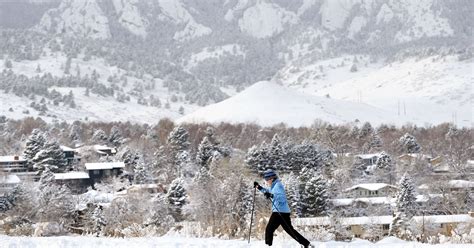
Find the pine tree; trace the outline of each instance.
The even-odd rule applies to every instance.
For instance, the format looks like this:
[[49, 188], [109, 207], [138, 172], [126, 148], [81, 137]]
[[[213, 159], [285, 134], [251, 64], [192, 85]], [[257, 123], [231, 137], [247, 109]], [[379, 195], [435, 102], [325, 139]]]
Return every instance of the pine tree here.
[[196, 156], [196, 161], [199, 168], [204, 168], [208, 170], [209, 170], [209, 165], [214, 155], [214, 147], [209, 140], [207, 136], [205, 136], [201, 142], [198, 147], [198, 150]]
[[285, 153], [281, 144], [281, 142], [277, 134], [276, 133], [273, 137], [269, 147], [268, 154], [268, 162], [270, 166], [278, 170], [284, 170], [288, 168], [288, 166], [285, 159]]
[[415, 137], [407, 133], [406, 134], [402, 136], [399, 140], [399, 144], [401, 148], [401, 151], [407, 153], [416, 153], [420, 152], [421, 148], [417, 141]]
[[187, 130], [183, 127], [179, 126], [174, 128], [171, 132], [168, 137], [168, 142], [175, 151], [182, 151], [187, 150], [190, 144], [188, 140], [189, 134]]
[[92, 139], [96, 142], [105, 142], [109, 139], [108, 138], [106, 134], [105, 131], [101, 130], [103, 129], [97, 129], [99, 130], [95, 130], [92, 136]]
[[26, 142], [26, 146], [23, 155], [27, 161], [27, 162], [31, 167], [33, 164], [33, 159], [40, 150], [42, 149], [46, 142], [46, 139], [43, 133], [38, 129], [34, 129]]
[[121, 131], [117, 126], [113, 126], [111, 129], [110, 134], [108, 139], [111, 144], [117, 147], [121, 145], [123, 141], [123, 136]]
[[396, 211], [401, 212], [402, 212], [409, 218], [410, 218], [415, 215], [416, 207], [416, 200], [413, 182], [412, 181], [410, 177], [405, 173], [402, 177], [399, 183], [398, 188], [399, 186], [399, 191], [396, 198]]
[[260, 173], [263, 173], [267, 167], [267, 166], [271, 166], [270, 165], [268, 158], [268, 150], [267, 146], [264, 141], [260, 147], [255, 146], [255, 145], [250, 148], [247, 153], [245, 159], [245, 161], [249, 168], [254, 170]]
[[137, 162], [134, 168], [134, 183], [137, 184], [145, 184], [150, 182], [151, 180], [150, 172], [148, 167], [143, 160], [143, 158], [140, 158]]
[[34, 168], [40, 171], [44, 171], [45, 167], [49, 167], [50, 170], [54, 172], [64, 172], [66, 169], [67, 161], [63, 152], [59, 144], [56, 140], [53, 140], [48, 142], [44, 145], [43, 149], [37, 153], [33, 160], [34, 164]]
[[183, 218], [182, 209], [183, 207], [186, 203], [187, 199], [187, 195], [186, 191], [184, 187], [184, 180], [181, 178], [177, 178], [171, 182], [168, 192], [167, 197], [171, 212], [176, 221], [181, 221]]
[[329, 199], [327, 191], [327, 185], [325, 181], [322, 177], [318, 175], [312, 178], [306, 183], [302, 196], [302, 204], [303, 206], [302, 211], [303, 215], [308, 217], [311, 216], [321, 216], [327, 213], [329, 206]]

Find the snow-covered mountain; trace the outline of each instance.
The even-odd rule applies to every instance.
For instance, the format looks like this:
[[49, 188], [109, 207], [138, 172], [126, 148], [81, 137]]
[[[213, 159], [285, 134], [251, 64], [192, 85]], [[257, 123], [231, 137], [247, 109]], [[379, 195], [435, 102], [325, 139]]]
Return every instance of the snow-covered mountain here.
[[[177, 119], [205, 105], [210, 105], [208, 109], [233, 107], [245, 98], [251, 105], [262, 101], [263, 97], [249, 92], [264, 85], [275, 89], [268, 84], [259, 84], [248, 91], [244, 89], [259, 81], [269, 80], [299, 92], [300, 96], [295, 96], [293, 91], [283, 91], [290, 95], [283, 97], [302, 110], [298, 116], [308, 116], [308, 120], [284, 114], [278, 119], [257, 111], [250, 111], [242, 120], [268, 125], [283, 121], [293, 126], [309, 124], [316, 118], [337, 123], [368, 119], [375, 122], [414, 123], [421, 125], [451, 122], [464, 126], [472, 126], [473, 43], [471, 14], [474, 10], [473, 2], [469, 0], [447, 1], [425, 0], [418, 1], [364, 0], [230, 0], [224, 1], [154, 0], [45, 0], [41, 1], [22, 1], [22, 6], [0, 2], [0, 14], [9, 8], [17, 12], [7, 14], [20, 19], [42, 15], [40, 19], [33, 18], [20, 28], [0, 16], [0, 27], [6, 32], [0, 38], [0, 70], [4, 71], [3, 79], [20, 85], [15, 87], [0, 83], [3, 92], [0, 110], [7, 116], [17, 118], [39, 114], [38, 108], [32, 109], [35, 93], [28, 92], [22, 95], [20, 88], [32, 89], [20, 74], [32, 81], [49, 73], [57, 77], [54, 83], [48, 83], [47, 91], [74, 92], [76, 109], [62, 111], [51, 95], [41, 88], [41, 96], [51, 97], [44, 103], [48, 110], [44, 115], [63, 120], [85, 119], [102, 120], [132, 120], [138, 122], [152, 122], [162, 117]], [[313, 109], [299, 100], [300, 97], [315, 106], [319, 100], [326, 111], [315, 117]], [[86, 89], [107, 89], [107, 96], [84, 96]], [[72, 75], [78, 77], [79, 82], [65, 87], [67, 79]], [[109, 110], [91, 107], [90, 101], [101, 106], [115, 106]], [[43, 6], [34, 10], [35, 16], [27, 13], [28, 6]], [[200, 119], [207, 108], [187, 118]], [[100, 75], [93, 84], [89, 82], [94, 70]], [[157, 97], [163, 106], [156, 109]], [[215, 112], [216, 117], [207, 121], [223, 119]], [[373, 118], [366, 113], [380, 113]], [[234, 94], [228, 101], [217, 103]], [[352, 111], [340, 112], [341, 108]]]

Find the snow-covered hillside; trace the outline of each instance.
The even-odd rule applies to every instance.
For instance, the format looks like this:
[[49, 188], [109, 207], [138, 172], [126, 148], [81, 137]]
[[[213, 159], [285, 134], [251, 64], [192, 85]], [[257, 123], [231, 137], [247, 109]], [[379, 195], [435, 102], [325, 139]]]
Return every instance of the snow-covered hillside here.
[[[183, 112], [187, 113], [196, 110], [198, 106], [183, 102], [179, 96], [172, 103], [170, 93], [163, 85], [162, 80], [148, 75], [138, 78], [115, 66], [110, 65], [102, 59], [96, 58], [85, 60], [80, 56], [71, 60], [70, 74], [65, 74], [65, 67], [67, 63], [67, 59], [65, 55], [59, 52], [48, 51], [36, 61], [27, 60], [14, 62], [11, 70], [14, 74], [23, 75], [29, 78], [44, 77], [47, 73], [57, 78], [72, 76], [90, 77], [95, 73], [99, 76], [98, 82], [109, 87], [115, 88], [120, 87], [122, 89], [115, 93], [115, 97], [109, 96], [103, 96], [91, 92], [87, 96], [85, 87], [49, 87], [65, 96], [72, 92], [76, 105], [75, 109], [67, 106], [53, 104], [49, 99], [46, 103], [48, 110], [47, 114], [40, 117], [48, 121], [58, 120], [72, 122], [76, 120], [89, 121], [100, 121], [104, 122], [117, 121], [139, 123], [155, 123], [164, 118], [176, 119], [182, 116], [178, 109], [183, 106]], [[39, 116], [40, 112], [32, 108], [30, 103], [41, 98], [32, 99], [26, 96], [18, 96], [0, 91], [0, 112], [8, 118], [18, 119], [30, 116]], [[119, 94], [128, 95], [130, 100], [121, 102], [116, 99]], [[151, 96], [160, 101], [160, 106], [152, 106], [149, 100]], [[5, 69], [5, 60], [0, 60], [0, 71]], [[147, 99], [148, 104], [138, 104], [139, 98]], [[145, 87], [146, 91], [140, 92]]]
[[306, 93], [321, 96], [328, 95], [333, 98], [364, 103], [386, 110], [397, 117], [420, 125], [429, 124], [436, 124], [444, 122], [453, 122], [462, 126], [473, 126], [473, 107], [472, 99], [474, 99], [473, 87], [474, 79], [473, 68], [474, 64], [472, 59], [460, 61], [457, 56], [433, 56], [422, 59], [408, 59], [387, 64], [383, 63], [370, 62], [366, 56], [355, 55], [314, 62], [316, 63], [292, 62], [276, 74], [275, 80], [281, 82], [286, 86]]
[[365, 104], [309, 95], [292, 90], [271, 82], [263, 81], [257, 83], [238, 94], [226, 100], [200, 109], [178, 120], [180, 122], [204, 122], [217, 123], [221, 122], [240, 123], [253, 123], [268, 126], [284, 123], [290, 126], [309, 126], [317, 120], [321, 120], [340, 124], [353, 122], [357, 120], [362, 122], [369, 121], [376, 124], [385, 123], [403, 123], [403, 120], [398, 119], [391, 113]]

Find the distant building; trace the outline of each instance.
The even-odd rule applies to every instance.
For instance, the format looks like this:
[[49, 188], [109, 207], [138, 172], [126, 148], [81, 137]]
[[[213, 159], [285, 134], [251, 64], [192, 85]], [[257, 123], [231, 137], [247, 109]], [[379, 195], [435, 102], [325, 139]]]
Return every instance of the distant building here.
[[[336, 218], [324, 217], [302, 218], [296, 218], [291, 221], [296, 226], [303, 226], [307, 228], [314, 228], [316, 232], [320, 228], [326, 228], [337, 225], [342, 226], [347, 232], [348, 237], [336, 237], [338, 240], [352, 237], [374, 240], [378, 240], [388, 235], [390, 225], [394, 216], [389, 215], [385, 216], [350, 217]], [[451, 215], [441, 215], [415, 216], [409, 221], [414, 225], [420, 228], [420, 233], [423, 233], [423, 237], [436, 236], [439, 234], [450, 236], [452, 235], [452, 230], [461, 224], [468, 225], [468, 230], [474, 227], [474, 214], [470, 213], [471, 214]]]
[[71, 172], [61, 173], [56, 173], [54, 174], [56, 183], [63, 184], [67, 185], [74, 193], [82, 193], [88, 188], [86, 187], [92, 186], [92, 183], [88, 172], [80, 171], [69, 171]]
[[376, 164], [376, 162], [381, 155], [381, 153], [375, 153], [373, 154], [361, 154], [355, 155], [356, 162], [355, 163], [359, 165], [371, 166]]
[[85, 163], [85, 166], [91, 180], [92, 180], [92, 184], [93, 183], [97, 181], [100, 181], [101, 179], [106, 177], [117, 176], [123, 173], [123, 168], [124, 170], [125, 166], [124, 162], [101, 162], [99, 163]]
[[101, 145], [94, 145], [94, 150], [101, 156], [111, 156], [115, 155], [117, 151], [116, 148], [109, 147]]
[[15, 155], [16, 156], [0, 156], [0, 171], [3, 172], [26, 172], [28, 168], [26, 159], [24, 157]]
[[19, 177], [15, 175], [11, 174], [4, 174], [0, 175], [0, 195], [2, 195], [6, 193], [12, 189], [17, 185], [21, 183], [21, 181]]
[[397, 190], [398, 188], [395, 186], [389, 184], [381, 183], [368, 183], [364, 184], [358, 184], [344, 190], [348, 193], [348, 196], [356, 198], [361, 197], [374, 197], [389, 196], [393, 196]]
[[79, 163], [81, 159], [81, 157], [80, 157], [75, 149], [65, 146], [61, 145], [60, 147], [64, 154], [67, 161], [68, 165], [73, 165], [71, 164]]

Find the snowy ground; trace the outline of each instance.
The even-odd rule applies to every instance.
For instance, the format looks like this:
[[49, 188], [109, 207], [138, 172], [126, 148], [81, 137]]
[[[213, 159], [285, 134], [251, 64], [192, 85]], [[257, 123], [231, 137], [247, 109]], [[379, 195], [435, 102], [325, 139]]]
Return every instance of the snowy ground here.
[[[103, 247], [112, 247], [116, 248], [123, 247], [130, 248], [135, 247], [139, 248], [152, 247], [158, 247], [162, 248], [171, 247], [224, 247], [228, 248], [259, 247], [267, 247], [262, 240], [251, 240], [249, 245], [246, 240], [223, 240], [207, 238], [187, 238], [171, 236], [155, 238], [100, 238], [80, 236], [74, 237], [12, 237], [0, 235], [0, 247], [7, 247], [11, 248], [22, 247], [44, 247], [51, 248], [62, 247], [92, 247], [96, 248]], [[434, 245], [411, 242], [406, 242], [395, 238], [390, 237], [375, 243], [364, 240], [357, 240], [349, 243], [332, 241], [328, 242], [311, 242], [315, 247], [322, 248], [348, 248], [352, 247], [356, 248], [369, 247], [401, 248], [418, 247], [434, 247], [438, 248], [459, 247], [472, 247], [472, 244], [442, 244]], [[279, 248], [293, 248], [302, 247], [292, 240], [282, 240], [276, 239], [272, 247]]]

